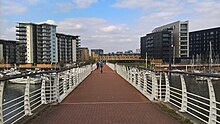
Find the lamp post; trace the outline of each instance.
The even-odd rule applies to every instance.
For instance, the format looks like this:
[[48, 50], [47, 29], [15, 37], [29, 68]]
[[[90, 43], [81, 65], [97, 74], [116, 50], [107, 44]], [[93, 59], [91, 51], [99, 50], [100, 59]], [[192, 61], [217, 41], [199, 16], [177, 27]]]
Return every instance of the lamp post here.
[[172, 60], [172, 50], [171, 49], [173, 48], [173, 44], [170, 44], [169, 51], [169, 79], [171, 82], [171, 72], [170, 72], [172, 68], [171, 66]]

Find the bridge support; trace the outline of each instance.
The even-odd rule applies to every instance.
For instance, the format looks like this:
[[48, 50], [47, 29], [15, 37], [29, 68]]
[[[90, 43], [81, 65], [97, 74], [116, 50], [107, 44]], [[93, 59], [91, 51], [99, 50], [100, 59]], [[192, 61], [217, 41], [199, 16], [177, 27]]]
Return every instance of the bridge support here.
[[4, 83], [2, 80], [0, 83], [0, 124], [3, 124], [3, 99], [4, 101], [3, 95], [4, 87]]
[[215, 120], [217, 119], [216, 115], [217, 115], [216, 105], [216, 101], [214, 89], [210, 78], [207, 79], [209, 92], [210, 104], [209, 119], [208, 123], [211, 124], [216, 124]]
[[165, 97], [165, 101], [163, 102], [170, 102], [170, 86], [168, 77], [167, 73], [164, 73], [165, 75], [166, 89]]
[[187, 90], [184, 78], [182, 74], [180, 76], [182, 88], [182, 102], [180, 112], [186, 112], [187, 110]]
[[29, 77], [27, 77], [28, 81], [26, 84], [25, 88], [24, 101], [24, 105], [25, 115], [32, 115], [31, 111], [30, 102], [30, 82]]

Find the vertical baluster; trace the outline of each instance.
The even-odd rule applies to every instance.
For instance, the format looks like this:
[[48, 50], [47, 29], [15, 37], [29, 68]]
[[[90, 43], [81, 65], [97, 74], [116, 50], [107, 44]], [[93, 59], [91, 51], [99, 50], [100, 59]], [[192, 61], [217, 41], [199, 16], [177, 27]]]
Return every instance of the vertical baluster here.
[[209, 92], [210, 104], [209, 120], [208, 123], [211, 124], [216, 124], [215, 120], [217, 119], [216, 114], [217, 116], [216, 103], [216, 99], [214, 90], [211, 80], [211, 78], [207, 78]]
[[147, 91], [147, 81], [146, 72], [145, 70], [143, 74], [144, 84], [144, 91], [143, 89], [145, 95]]
[[152, 100], [157, 99], [157, 97], [156, 97], [158, 94], [157, 84], [157, 80], [156, 77], [155, 72], [151, 72], [152, 82], [152, 92], [151, 96]]
[[164, 73], [165, 77], [166, 87], [165, 100], [165, 102], [169, 102], [170, 100], [170, 85], [167, 73]]
[[4, 87], [4, 83], [2, 80], [0, 83], [0, 123], [3, 124], [3, 120], [4, 122], [3, 117], [3, 98], [4, 100], [3, 95]]
[[67, 90], [67, 81], [68, 71], [65, 71], [64, 74], [63, 88], [63, 93], [66, 94]]
[[69, 89], [72, 89], [72, 70], [69, 70]]
[[43, 104], [47, 104], [46, 102], [46, 98], [45, 85], [45, 81], [46, 83], [45, 79], [42, 80], [41, 91], [41, 103]]
[[185, 81], [183, 75], [181, 74], [180, 76], [182, 88], [182, 102], [180, 111], [182, 112], [186, 112], [187, 110], [187, 91]]
[[26, 84], [25, 88], [24, 101], [24, 105], [25, 115], [32, 115], [31, 111], [30, 102], [30, 82], [29, 77], [27, 77], [28, 81]]
[[160, 95], [159, 100], [162, 101], [162, 72], [160, 72], [159, 83], [159, 93]]
[[60, 96], [59, 89], [60, 77], [60, 73], [56, 73], [55, 78], [54, 84], [55, 92], [55, 103], [61, 102], [60, 101]]

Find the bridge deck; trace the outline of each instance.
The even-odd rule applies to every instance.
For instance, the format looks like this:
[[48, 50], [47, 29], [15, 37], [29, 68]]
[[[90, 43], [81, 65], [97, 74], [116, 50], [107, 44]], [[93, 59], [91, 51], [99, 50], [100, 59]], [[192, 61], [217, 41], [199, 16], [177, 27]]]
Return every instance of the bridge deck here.
[[104, 68], [104, 73], [100, 74], [99, 70], [96, 70], [88, 77], [59, 105], [53, 109], [48, 113], [43, 115], [36, 123], [43, 124], [175, 124], [179, 122], [162, 112], [161, 112], [159, 108], [143, 96], [127, 82], [108, 67], [106, 65]]

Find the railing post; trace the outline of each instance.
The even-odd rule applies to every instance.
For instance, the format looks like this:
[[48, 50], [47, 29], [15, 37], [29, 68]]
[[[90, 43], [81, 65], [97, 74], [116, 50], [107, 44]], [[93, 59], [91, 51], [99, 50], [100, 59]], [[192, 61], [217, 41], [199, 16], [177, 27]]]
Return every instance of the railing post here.
[[3, 124], [3, 98], [4, 100], [3, 95], [4, 87], [4, 83], [2, 80], [0, 83], [0, 124]]
[[160, 102], [162, 99], [162, 72], [160, 72], [159, 83], [159, 91], [160, 93], [159, 98]]
[[166, 87], [165, 100], [164, 102], [169, 102], [170, 100], [170, 86], [168, 77], [167, 73], [164, 73], [165, 77]]
[[67, 72], [69, 71], [65, 71], [64, 74], [63, 88], [63, 91], [65, 95], [67, 91], [67, 77], [69, 73]]
[[137, 75], [137, 79], [138, 83], [137, 85], [140, 92], [141, 90], [141, 83], [140, 76], [141, 78], [141, 73], [138, 69]]
[[60, 74], [58, 73], [56, 73], [55, 78], [54, 84], [55, 92], [55, 101], [56, 103], [60, 102], [60, 98], [59, 95], [60, 97], [59, 92], [59, 84]]
[[30, 102], [30, 84], [29, 77], [27, 77], [28, 81], [26, 84], [25, 88], [24, 101], [24, 105], [25, 115], [32, 115], [31, 111]]
[[[49, 80], [49, 84], [50, 88], [49, 86], [50, 91], [49, 89], [50, 93], [49, 96], [50, 94], [50, 104], [52, 101], [52, 83], [51, 72], [50, 74]], [[54, 79], [54, 81], [55, 81], [55, 80]]]
[[158, 93], [157, 88], [157, 81], [156, 77], [155, 72], [151, 72], [152, 82], [152, 95], [151, 93], [152, 100], [157, 99], [156, 94]]
[[211, 124], [216, 124], [216, 122], [217, 116], [216, 118], [217, 113], [216, 106], [216, 99], [214, 89], [210, 78], [207, 78], [209, 92], [210, 104], [209, 120], [208, 123]]
[[145, 71], [143, 75], [144, 83], [143, 90], [145, 94], [147, 91], [147, 78], [146, 73]]
[[44, 104], [48, 104], [46, 103], [46, 99], [45, 86], [45, 81], [46, 83], [45, 79], [42, 80], [41, 91], [41, 103]]
[[182, 74], [180, 76], [182, 88], [182, 102], [180, 112], [186, 112], [187, 110], [187, 90], [184, 78]]
[[76, 70], [76, 85], [80, 84], [79, 83], [79, 72], [80, 74], [79, 70], [79, 66]]
[[73, 71], [73, 85], [75, 88], [77, 80], [76, 77], [76, 68], [74, 68]]
[[72, 74], [73, 76], [72, 70], [69, 70], [69, 89], [72, 89], [73, 85], [72, 84], [72, 76], [73, 78]]

